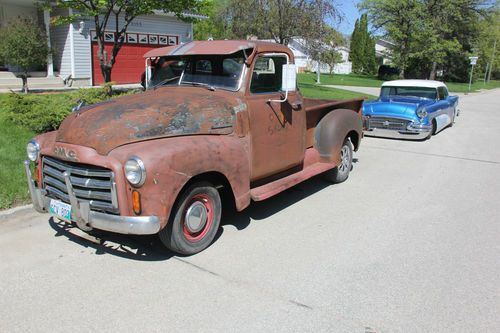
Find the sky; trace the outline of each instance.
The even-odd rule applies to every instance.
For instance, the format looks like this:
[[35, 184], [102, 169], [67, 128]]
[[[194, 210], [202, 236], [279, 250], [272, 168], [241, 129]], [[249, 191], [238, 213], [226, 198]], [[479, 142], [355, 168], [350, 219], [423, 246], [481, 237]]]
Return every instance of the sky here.
[[338, 25], [333, 24], [335, 28], [345, 35], [351, 35], [353, 30], [356, 19], [358, 19], [360, 15], [355, 5], [360, 1], [356, 0], [337, 0], [336, 2], [340, 10], [344, 15], [343, 21]]

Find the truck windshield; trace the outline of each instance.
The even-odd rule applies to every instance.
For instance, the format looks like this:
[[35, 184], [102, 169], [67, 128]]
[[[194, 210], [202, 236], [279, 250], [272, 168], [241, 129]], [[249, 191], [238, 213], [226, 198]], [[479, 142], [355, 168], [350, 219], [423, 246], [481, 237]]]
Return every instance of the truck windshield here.
[[437, 96], [435, 88], [421, 87], [381, 87], [381, 97], [399, 96], [404, 97], [424, 98], [427, 99], [436, 99]]
[[242, 54], [238, 53], [227, 57], [217, 56], [198, 57], [198, 56], [185, 59], [186, 64], [185, 69], [181, 78], [179, 84], [184, 85], [205, 85], [211, 87], [235, 91], [239, 89], [239, 85], [243, 70], [245, 59]]

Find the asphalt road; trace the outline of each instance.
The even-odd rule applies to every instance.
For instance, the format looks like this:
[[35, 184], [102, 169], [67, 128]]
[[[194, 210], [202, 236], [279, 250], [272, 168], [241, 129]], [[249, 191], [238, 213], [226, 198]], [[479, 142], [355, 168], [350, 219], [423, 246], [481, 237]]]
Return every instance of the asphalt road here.
[[350, 178], [341, 185], [329, 185], [317, 177], [267, 201], [253, 204], [243, 213], [226, 215], [218, 240], [204, 252], [190, 257], [177, 257], [162, 249], [155, 237], [127, 237], [101, 234], [94, 238], [55, 222], [46, 215], [23, 211], [0, 219], [0, 332], [57, 331], [266, 332], [498, 332], [500, 328], [500, 105], [500, 90], [462, 97], [461, 104], [462, 113], [454, 127], [447, 129], [425, 142], [409, 142], [371, 138], [364, 139]]

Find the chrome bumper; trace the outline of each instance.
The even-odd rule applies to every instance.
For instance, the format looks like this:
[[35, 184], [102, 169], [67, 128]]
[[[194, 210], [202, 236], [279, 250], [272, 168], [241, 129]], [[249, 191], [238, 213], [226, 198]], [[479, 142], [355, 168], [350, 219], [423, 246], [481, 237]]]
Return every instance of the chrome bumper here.
[[375, 136], [380, 137], [400, 139], [421, 140], [427, 138], [432, 132], [432, 126], [426, 125], [418, 125], [410, 123], [405, 130], [397, 130], [378, 128], [364, 129], [364, 134], [367, 136]]
[[[156, 216], [122, 216], [102, 213], [90, 210], [89, 202], [79, 201], [74, 194], [69, 174], [65, 174], [65, 180], [69, 196], [72, 209], [72, 219], [80, 229], [88, 231], [93, 228], [123, 234], [128, 234], [145, 235], [157, 233], [160, 229], [160, 219]], [[50, 202], [51, 198], [47, 197], [45, 190], [37, 188], [35, 185], [30, 168], [30, 163], [27, 159], [24, 163], [25, 169], [27, 175], [28, 185], [31, 197], [35, 210], [41, 213], [45, 213], [49, 211]]]

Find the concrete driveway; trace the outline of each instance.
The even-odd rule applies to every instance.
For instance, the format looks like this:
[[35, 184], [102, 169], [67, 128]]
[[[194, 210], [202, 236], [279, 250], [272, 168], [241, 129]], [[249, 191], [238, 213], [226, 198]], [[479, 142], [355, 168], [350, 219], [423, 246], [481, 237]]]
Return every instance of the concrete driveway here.
[[31, 211], [22, 211], [0, 218], [0, 331], [142, 331], [189, 332], [498, 332], [500, 328], [500, 111], [500, 90], [465, 96], [461, 100], [462, 114], [453, 128], [446, 129], [428, 141], [418, 142], [365, 138], [348, 182], [332, 186], [317, 177], [267, 201], [253, 204], [241, 214], [227, 214], [218, 239], [208, 250], [191, 257], [177, 257], [162, 249], [155, 237], [126, 237], [102, 233], [92, 237]]

